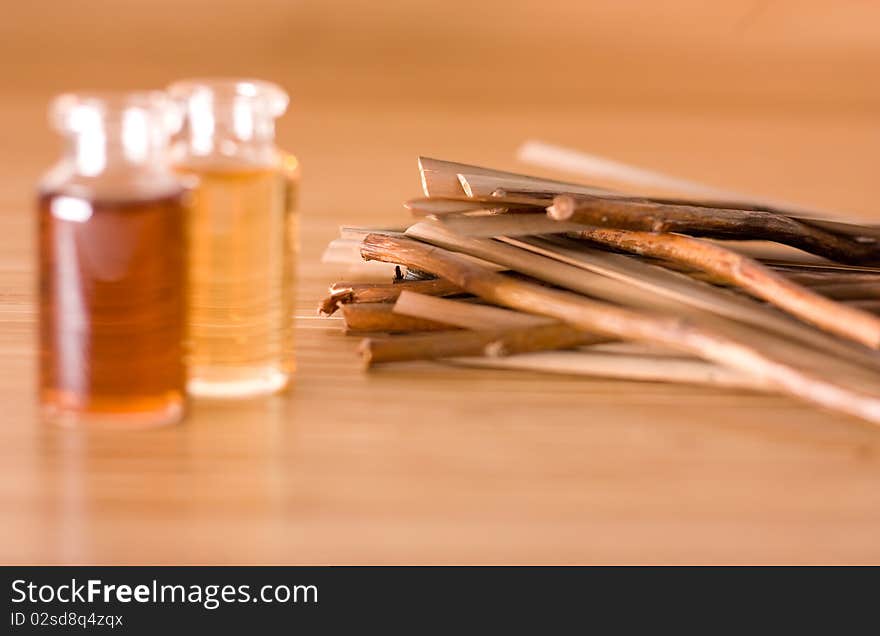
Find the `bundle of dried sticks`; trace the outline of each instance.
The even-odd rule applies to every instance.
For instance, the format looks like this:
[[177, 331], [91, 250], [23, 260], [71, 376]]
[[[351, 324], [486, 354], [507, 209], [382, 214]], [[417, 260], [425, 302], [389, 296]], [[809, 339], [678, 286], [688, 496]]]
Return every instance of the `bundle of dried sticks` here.
[[649, 381], [678, 382], [780, 393], [880, 424], [880, 227], [824, 217], [811, 211], [724, 193], [723, 199], [705, 197], [686, 181], [674, 197], [645, 194], [644, 182], [671, 179], [636, 169], [621, 170], [624, 189], [614, 190], [520, 175], [422, 157], [419, 162], [424, 196], [405, 203], [417, 222], [394, 231], [347, 228], [326, 252], [330, 261], [379, 261], [394, 267], [394, 280], [333, 284], [318, 311], [329, 316], [341, 308], [348, 333], [366, 335], [359, 350], [367, 367], [396, 361], [447, 360], [458, 364]]

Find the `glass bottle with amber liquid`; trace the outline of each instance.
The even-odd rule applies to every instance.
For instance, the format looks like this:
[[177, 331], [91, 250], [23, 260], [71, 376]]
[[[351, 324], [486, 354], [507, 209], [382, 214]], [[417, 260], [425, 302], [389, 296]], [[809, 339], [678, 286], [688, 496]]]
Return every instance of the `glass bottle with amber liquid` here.
[[271, 394], [288, 387], [293, 371], [293, 312], [296, 227], [294, 213], [298, 172], [297, 159], [275, 147], [275, 120], [285, 112], [289, 100], [285, 92], [275, 84], [251, 80], [193, 80], [173, 83], [168, 92], [186, 113], [184, 127], [173, 153], [175, 169], [194, 180], [194, 205], [188, 221], [190, 248], [188, 259], [189, 284], [189, 393], [198, 396], [229, 398]]
[[67, 141], [60, 161], [42, 178], [38, 199], [40, 400], [44, 416], [59, 423], [104, 424], [123, 427], [172, 423], [183, 417], [185, 394], [184, 350], [186, 286], [185, 249], [185, 209], [188, 193], [168, 164], [169, 139], [180, 123], [179, 109], [161, 92], [64, 95], [55, 99], [50, 108], [50, 121]]

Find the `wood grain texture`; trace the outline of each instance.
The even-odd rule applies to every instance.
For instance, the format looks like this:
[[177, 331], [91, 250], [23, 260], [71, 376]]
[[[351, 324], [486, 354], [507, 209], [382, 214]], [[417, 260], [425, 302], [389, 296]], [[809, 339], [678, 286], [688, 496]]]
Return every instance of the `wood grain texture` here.
[[[656, 3], [540, 3], [464, 5], [392, 2], [380, 13], [365, 5], [328, 13], [321, 3], [223, 2], [210, 21], [199, 19], [206, 3], [125, 3], [111, 33], [84, 8], [57, 4], [50, 22], [39, 5], [16, 5], [0, 27], [0, 67], [7, 77], [0, 99], [0, 563], [454, 563], [765, 562], [880, 563], [880, 434], [854, 419], [819, 412], [787, 399], [750, 393], [411, 363], [362, 373], [355, 351], [358, 341], [341, 335], [341, 318], [316, 318], [314, 308], [332, 280], [349, 279], [339, 266], [319, 264], [320, 252], [342, 225], [394, 225], [410, 220], [400, 202], [420, 195], [415, 157], [422, 154], [528, 173], [512, 156], [524, 136], [546, 139], [725, 188], [840, 209], [878, 222], [877, 150], [880, 146], [876, 73], [880, 50], [874, 31], [880, 9], [868, 2], [823, 12], [820, 2], [773, 2], [750, 18], [751, 2], [687, 3], [665, 14]], [[45, 102], [52, 93], [72, 87], [156, 86], [182, 75], [257, 73], [291, 88], [294, 108], [279, 126], [280, 140], [303, 160], [302, 232], [297, 309], [298, 371], [290, 396], [232, 404], [198, 402], [184, 426], [136, 433], [56, 430], [39, 424], [34, 410], [35, 328], [32, 185], [54, 159], [59, 145], [45, 125]], [[519, 69], [540, 74], [546, 90], [530, 95], [502, 91]], [[584, 61], [583, 74], [597, 79], [599, 90], [571, 89], [570, 65], [563, 58]], [[541, 44], [548, 23], [578, 36]], [[478, 63], [463, 69], [448, 52]]]

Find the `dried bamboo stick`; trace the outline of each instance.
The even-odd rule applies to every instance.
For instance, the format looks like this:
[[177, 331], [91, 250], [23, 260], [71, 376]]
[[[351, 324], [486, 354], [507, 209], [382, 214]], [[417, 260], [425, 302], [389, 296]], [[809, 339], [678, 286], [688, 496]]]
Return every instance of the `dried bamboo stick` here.
[[348, 275], [363, 276], [374, 279], [379, 278], [390, 279], [395, 273], [395, 265], [377, 262], [366, 262], [360, 257], [359, 248], [364, 236], [355, 239], [351, 238], [335, 239], [328, 244], [321, 256], [321, 262], [328, 264], [342, 264], [346, 266]]
[[880, 300], [876, 299], [872, 299], [870, 300], [861, 300], [847, 301], [847, 304], [858, 308], [865, 311], [869, 311], [876, 314], [880, 312]]
[[550, 324], [501, 330], [465, 331], [407, 335], [381, 339], [368, 338], [363, 340], [358, 349], [367, 368], [378, 363], [401, 361], [426, 360], [467, 356], [488, 356], [497, 357], [526, 352], [565, 349], [607, 341], [607, 339], [587, 333], [554, 321]]
[[442, 279], [432, 279], [415, 281], [400, 281], [392, 283], [361, 283], [339, 282], [332, 284], [329, 288], [328, 296], [322, 300], [318, 310], [319, 315], [331, 315], [338, 309], [341, 304], [354, 303], [371, 303], [394, 302], [402, 292], [408, 290], [432, 296], [444, 296], [464, 293], [461, 289]]
[[783, 260], [793, 263], [799, 263], [803, 265], [834, 264], [834, 262], [817, 255], [780, 243], [769, 241], [729, 241], [704, 238], [702, 240], [711, 242], [759, 261]]
[[478, 200], [495, 197], [502, 198], [530, 197], [534, 199], [551, 199], [562, 194], [578, 196], [597, 196], [618, 201], [647, 202], [696, 205], [711, 208], [733, 208], [745, 210], [771, 210], [767, 208], [758, 207], [748, 204], [729, 201], [717, 201], [650, 196], [612, 191], [597, 192], [594, 187], [565, 183], [561, 183], [547, 188], [546, 180], [522, 177], [516, 182], [494, 176], [475, 174], [465, 172], [458, 175], [461, 186], [467, 196]]
[[880, 348], [880, 319], [866, 312], [837, 303], [791, 281], [754, 260], [716, 245], [690, 237], [673, 234], [660, 234], [596, 228], [583, 230], [580, 234], [582, 238], [642, 255], [646, 254], [682, 263], [710, 273], [720, 279], [726, 279], [756, 296], [822, 329], [875, 349]]
[[[828, 297], [838, 299], [834, 291], [840, 285], [843, 289], [842, 294], [860, 294], [862, 289], [870, 296], [874, 295], [874, 290], [869, 287], [861, 287], [865, 285], [872, 285], [875, 289], [880, 286], [880, 277], [873, 274], [858, 274], [822, 272], [802, 272], [786, 269], [779, 269], [771, 267], [770, 269], [777, 272], [785, 278], [795, 283], [811, 289]], [[656, 259], [654, 264], [688, 276], [692, 278], [736, 291], [738, 288], [725, 278], [720, 278], [716, 275], [679, 264]], [[849, 290], [849, 286], [855, 284], [859, 285]]]
[[548, 185], [545, 180], [522, 177], [517, 181], [480, 174], [459, 173], [460, 186], [468, 196], [478, 197], [501, 196], [529, 196], [537, 198], [545, 198], [563, 194], [584, 195], [591, 195], [625, 201], [662, 203], [680, 205], [691, 205], [703, 208], [730, 208], [741, 210], [762, 211], [785, 216], [811, 226], [860, 240], [880, 240], [880, 226], [862, 223], [841, 221], [836, 218], [820, 218], [814, 215], [818, 213], [798, 208], [773, 206], [752, 201], [730, 200], [695, 199], [624, 194], [611, 191], [601, 192], [592, 187], [567, 184]]
[[837, 261], [848, 263], [880, 262], [880, 252], [876, 241], [862, 242], [811, 226], [782, 215], [763, 211], [696, 207], [698, 206], [617, 200], [592, 196], [575, 197], [562, 195], [555, 198], [547, 214], [555, 220], [579, 223], [590, 226], [649, 232], [675, 232], [704, 237], [741, 240], [771, 240]]
[[680, 319], [672, 319], [613, 306], [563, 291], [545, 288], [534, 284], [502, 276], [488, 269], [477, 266], [453, 253], [408, 239], [371, 234], [363, 241], [362, 254], [365, 259], [394, 262], [434, 273], [493, 303], [554, 317], [575, 327], [603, 336], [665, 345], [729, 367], [766, 382], [777, 390], [819, 406], [853, 415], [880, 424], [880, 398], [819, 377], [779, 361], [743, 342], [700, 328]]
[[880, 287], [880, 275], [874, 274], [850, 273], [799, 271], [782, 269], [776, 270], [787, 278], [805, 286], [820, 286], [843, 285], [854, 283], [869, 283]]
[[488, 216], [471, 216], [453, 215], [442, 217], [438, 221], [457, 234], [467, 237], [484, 238], [503, 236], [518, 236], [553, 233], [576, 232], [583, 228], [580, 224], [555, 221], [547, 217], [546, 213], [543, 211], [535, 213], [505, 214]]
[[597, 191], [594, 187], [567, 183], [559, 183], [548, 188], [545, 180], [532, 177], [521, 177], [517, 182], [493, 176], [463, 172], [458, 174], [460, 185], [469, 199], [482, 200], [494, 198], [510, 198], [527, 197], [537, 200], [552, 199], [559, 195], [592, 196], [620, 201], [668, 203], [698, 205], [702, 207], [730, 207], [747, 210], [761, 209], [745, 204], [740, 205], [735, 203], [698, 200], [636, 195], [613, 191]]
[[[793, 281], [806, 286], [841, 284], [845, 284], [857, 282], [880, 284], [880, 272], [863, 272], [861, 268], [843, 269], [828, 269], [821, 267], [815, 267], [810, 264], [803, 264], [799, 266], [792, 264], [783, 266], [759, 258], [755, 258], [763, 265]], [[642, 257], [633, 253], [632, 257], [653, 264], [716, 284], [728, 286], [729, 283], [705, 272], [697, 270], [686, 265], [652, 257]], [[742, 253], [735, 244], [730, 247], [738, 253]]]
[[[855, 283], [880, 285], [880, 276], [876, 273], [863, 273], [856, 271], [834, 271], [803, 269], [791, 267], [779, 267], [762, 263], [770, 269], [790, 280], [807, 287], [846, 285]], [[730, 286], [730, 283], [713, 275], [679, 263], [674, 263], [660, 259], [651, 259], [656, 264], [701, 280], [707, 281], [717, 285]]]
[[479, 357], [457, 358], [448, 362], [471, 367], [519, 370], [635, 381], [693, 384], [729, 389], [742, 389], [767, 392], [768, 386], [763, 380], [742, 372], [698, 359], [666, 357], [586, 351], [548, 351], [513, 355], [506, 357]]
[[[361, 270], [372, 278], [380, 278], [385, 277], [390, 278], [396, 274], [396, 268], [391, 264], [376, 262], [365, 262], [360, 255], [360, 247], [364, 237], [371, 232], [367, 232], [359, 238], [335, 239], [329, 244], [322, 257], [322, 263], [343, 264], [357, 270]], [[504, 268], [474, 256], [468, 256], [477, 264], [499, 270]], [[378, 233], [385, 235], [398, 235], [396, 234], [387, 234], [383, 231]]]
[[429, 320], [471, 330], [498, 330], [545, 326], [559, 323], [555, 319], [488, 305], [482, 305], [432, 297], [410, 291], [404, 291], [393, 306], [393, 312], [400, 315]]
[[764, 265], [780, 271], [811, 272], [861, 274], [871, 274], [880, 276], [880, 267], [847, 265], [835, 263], [823, 262], [808, 262], [783, 260], [772, 258], [762, 258], [761, 261]]
[[410, 199], [404, 203], [404, 207], [417, 216], [433, 215], [438, 216], [468, 213], [479, 211], [535, 210], [543, 211], [552, 201], [546, 197], [533, 197], [522, 195], [514, 197], [475, 197], [457, 196], [433, 197]]
[[681, 353], [664, 346], [640, 342], [628, 341], [608, 341], [610, 342], [591, 345], [588, 350], [603, 353], [617, 353], [649, 356], [663, 358], [673, 356], [682, 357]]
[[810, 288], [816, 293], [835, 300], [864, 300], [880, 298], [880, 282], [876, 281], [870, 282], [857, 282], [825, 284], [820, 284], [814, 285]]
[[[552, 233], [575, 232], [582, 227], [578, 224], [560, 221], [556, 221], [560, 226], [552, 226], [553, 220], [547, 217], [543, 210], [539, 213], [530, 209], [520, 211], [516, 214], [470, 215], [462, 213], [439, 215], [438, 221], [462, 236], [483, 238], [501, 236], [521, 236]], [[880, 282], [880, 275], [864, 273], [865, 280], [871, 280], [871, 275]], [[731, 248], [739, 252], [738, 246], [734, 243]], [[681, 268], [689, 272], [693, 272], [692, 268]], [[832, 272], [825, 272], [826, 276]]]
[[472, 170], [472, 166], [460, 166], [457, 176], [460, 188], [466, 196], [473, 198], [498, 197], [530, 197], [542, 199], [551, 199], [555, 196], [562, 194], [617, 196], [626, 196], [613, 191], [591, 186], [550, 180], [523, 175], [485, 174], [477, 173]]
[[339, 229], [339, 238], [345, 240], [354, 240], [361, 241], [367, 235], [371, 233], [379, 233], [391, 235], [402, 235], [408, 226], [391, 227], [385, 226], [381, 227], [367, 226], [341, 226]]
[[[538, 179], [526, 175], [489, 169], [477, 166], [441, 160], [425, 157], [419, 157], [418, 164], [424, 194], [429, 197], [438, 196], [458, 196], [464, 192], [458, 178], [459, 173], [464, 173], [488, 176], [496, 178], [501, 182], [513, 185], [520, 183], [531, 183], [540, 182], [546, 188], [557, 188], [564, 185], [562, 192], [570, 192], [572, 184], [546, 179]], [[580, 186], [573, 186], [589, 194], [597, 194], [609, 191], [599, 188], [591, 188]]]
[[456, 328], [438, 322], [394, 314], [392, 303], [358, 303], [360, 304], [342, 304], [343, 315], [348, 333], [378, 333], [382, 332], [395, 333], [450, 330]]

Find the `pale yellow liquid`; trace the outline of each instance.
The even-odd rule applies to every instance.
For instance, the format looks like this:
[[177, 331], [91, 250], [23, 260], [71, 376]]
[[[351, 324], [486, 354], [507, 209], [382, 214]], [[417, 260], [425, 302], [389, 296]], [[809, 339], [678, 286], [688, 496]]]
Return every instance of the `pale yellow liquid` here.
[[296, 229], [294, 212], [297, 177], [294, 159], [290, 158], [277, 169], [228, 169], [182, 166], [179, 171], [199, 178], [189, 222], [188, 391], [195, 395], [214, 397], [239, 397], [274, 393], [288, 386], [294, 369], [293, 314]]

